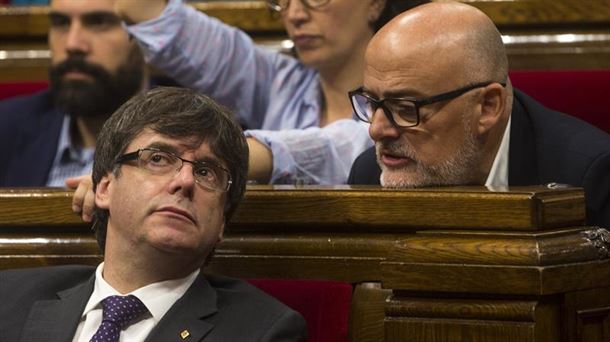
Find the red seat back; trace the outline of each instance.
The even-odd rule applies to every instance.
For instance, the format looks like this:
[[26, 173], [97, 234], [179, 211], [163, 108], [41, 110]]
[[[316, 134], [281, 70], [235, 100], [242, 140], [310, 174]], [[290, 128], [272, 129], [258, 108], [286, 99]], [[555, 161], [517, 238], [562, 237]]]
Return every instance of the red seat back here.
[[347, 283], [331, 281], [304, 280], [249, 279], [250, 283], [277, 299], [301, 314], [306, 320], [308, 327], [308, 342], [345, 342], [348, 338], [349, 315], [352, 293], [352, 286]]
[[0, 83], [0, 100], [20, 95], [25, 95], [33, 93], [44, 89], [48, 87], [48, 81], [33, 81], [31, 82], [14, 82]]
[[510, 71], [510, 78], [514, 86], [548, 107], [577, 117], [594, 125], [610, 133], [610, 70], [584, 70], [578, 71], [558, 70], [556, 71]]

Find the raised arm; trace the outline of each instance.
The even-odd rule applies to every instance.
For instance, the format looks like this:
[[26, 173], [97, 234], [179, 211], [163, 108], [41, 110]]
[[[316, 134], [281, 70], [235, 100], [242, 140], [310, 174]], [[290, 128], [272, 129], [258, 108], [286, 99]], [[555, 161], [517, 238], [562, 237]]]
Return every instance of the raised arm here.
[[159, 17], [167, 5], [167, 0], [150, 0], [144, 1], [122, 0], [116, 0], [115, 5], [115, 10], [120, 17], [128, 24], [135, 24], [150, 20]]
[[145, 11], [139, 1], [121, 0], [122, 7], [117, 9], [127, 21], [135, 23], [127, 26], [127, 30], [140, 46], [147, 61], [183, 86], [188, 87], [209, 95], [234, 111], [243, 125], [252, 128], [261, 128], [268, 108], [273, 85], [283, 83], [277, 79], [280, 69], [292, 68], [300, 65], [296, 60], [256, 46], [249, 36], [241, 30], [223, 23], [202, 13], [178, 0], [163, 1], [155, 0], [155, 5], [148, 9], [148, 0]]

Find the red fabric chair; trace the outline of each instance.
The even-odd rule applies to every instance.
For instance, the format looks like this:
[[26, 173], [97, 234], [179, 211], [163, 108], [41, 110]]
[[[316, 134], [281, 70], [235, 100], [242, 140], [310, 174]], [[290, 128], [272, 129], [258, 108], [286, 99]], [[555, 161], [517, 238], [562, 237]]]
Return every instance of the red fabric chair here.
[[568, 70], [548, 71], [527, 71], [510, 71], [510, 78], [514, 86], [548, 107], [577, 117], [594, 125], [610, 133], [610, 70], [588, 70], [572, 71]]
[[37, 91], [42, 90], [48, 87], [48, 81], [32, 81], [30, 82], [0, 83], [0, 100], [20, 95], [25, 95], [33, 93]]
[[348, 338], [348, 331], [349, 315], [352, 293], [352, 286], [347, 283], [331, 281], [304, 280], [249, 279], [250, 283], [277, 299], [301, 314], [305, 318], [308, 328], [308, 342], [345, 342]]

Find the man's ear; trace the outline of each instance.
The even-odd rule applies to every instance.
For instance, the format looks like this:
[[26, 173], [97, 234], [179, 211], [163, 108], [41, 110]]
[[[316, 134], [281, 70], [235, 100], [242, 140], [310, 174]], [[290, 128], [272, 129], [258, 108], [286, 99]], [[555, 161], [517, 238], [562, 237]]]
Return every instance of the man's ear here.
[[389, 0], [370, 0], [370, 3], [368, 19], [369, 23], [375, 23], [379, 18], [386, 4], [386, 1], [391, 1]]
[[95, 207], [102, 209], [109, 209], [110, 201], [111, 181], [115, 177], [110, 173], [109, 173], [101, 179], [97, 185], [95, 193]]
[[484, 88], [480, 100], [480, 116], [478, 120], [477, 130], [479, 135], [482, 135], [487, 133], [501, 121], [502, 117], [506, 110], [507, 94], [506, 88], [497, 83], [493, 83]]

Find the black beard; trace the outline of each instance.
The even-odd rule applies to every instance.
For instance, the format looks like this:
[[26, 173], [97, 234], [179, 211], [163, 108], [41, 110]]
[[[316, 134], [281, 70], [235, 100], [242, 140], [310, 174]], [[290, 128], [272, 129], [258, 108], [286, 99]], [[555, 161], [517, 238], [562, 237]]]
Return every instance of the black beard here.
[[[51, 92], [57, 107], [73, 117], [94, 118], [107, 118], [125, 102], [139, 91], [142, 85], [143, 77], [143, 63], [135, 56], [130, 56], [128, 62], [119, 67], [114, 76], [100, 66], [86, 62], [81, 56], [75, 55], [51, 68], [49, 74]], [[66, 80], [62, 78], [69, 71], [77, 71], [89, 75], [93, 80]]]

